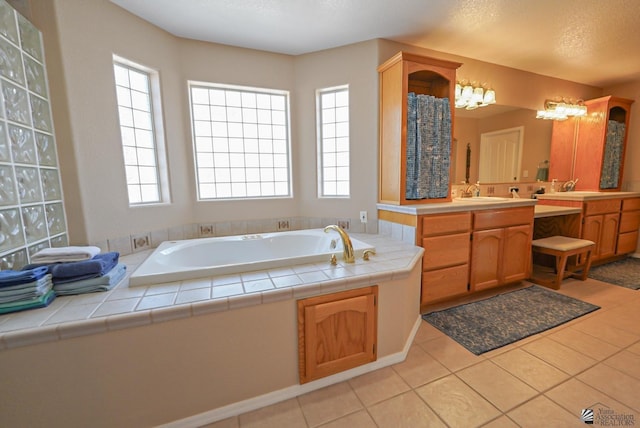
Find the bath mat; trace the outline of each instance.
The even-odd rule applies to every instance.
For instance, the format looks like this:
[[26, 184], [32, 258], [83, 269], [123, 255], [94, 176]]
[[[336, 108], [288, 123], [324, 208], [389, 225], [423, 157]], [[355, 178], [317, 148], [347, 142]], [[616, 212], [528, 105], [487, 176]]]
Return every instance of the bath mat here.
[[483, 300], [423, 315], [422, 318], [455, 340], [474, 354], [479, 355], [557, 326], [599, 309], [599, 307], [536, 285], [502, 294]]
[[588, 277], [594, 279], [636, 290], [640, 289], [640, 259], [631, 257], [629, 257], [621, 260], [597, 266], [591, 267]]

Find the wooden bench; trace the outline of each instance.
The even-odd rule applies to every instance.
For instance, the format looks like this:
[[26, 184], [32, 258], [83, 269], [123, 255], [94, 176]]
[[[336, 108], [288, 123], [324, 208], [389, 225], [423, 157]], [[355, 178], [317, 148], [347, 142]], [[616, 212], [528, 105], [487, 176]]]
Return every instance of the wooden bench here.
[[[559, 289], [562, 281], [566, 278], [571, 277], [577, 278], [581, 280], [586, 280], [588, 275], [591, 264], [591, 256], [595, 248], [595, 243], [591, 241], [563, 236], [552, 236], [552, 237], [537, 239], [532, 241], [532, 253], [546, 254], [555, 257], [555, 275], [551, 276], [538, 273], [533, 269], [532, 275], [529, 281], [555, 289]], [[576, 256], [576, 262], [568, 269], [567, 262], [570, 256]]]

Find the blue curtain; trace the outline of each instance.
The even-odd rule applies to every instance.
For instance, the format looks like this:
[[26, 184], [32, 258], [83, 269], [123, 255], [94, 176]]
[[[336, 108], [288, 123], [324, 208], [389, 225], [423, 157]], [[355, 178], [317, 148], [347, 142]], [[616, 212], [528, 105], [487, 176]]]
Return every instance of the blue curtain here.
[[418, 95], [409, 92], [408, 97], [407, 141], [407, 156], [406, 199], [422, 199], [443, 198], [447, 197], [449, 189], [449, 174], [451, 143], [451, 122], [450, 107], [448, 98], [438, 98], [428, 95]]
[[600, 185], [600, 189], [611, 189], [618, 188], [620, 169], [623, 160], [622, 158], [623, 144], [625, 133], [625, 124], [610, 119], [608, 122], [606, 138], [604, 151], [604, 155]]

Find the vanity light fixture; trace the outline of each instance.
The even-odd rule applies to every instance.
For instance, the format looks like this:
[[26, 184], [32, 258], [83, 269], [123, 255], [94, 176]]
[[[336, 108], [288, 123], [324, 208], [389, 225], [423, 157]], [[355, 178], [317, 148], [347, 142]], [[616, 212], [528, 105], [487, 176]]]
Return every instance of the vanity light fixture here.
[[484, 87], [462, 81], [463, 82], [457, 82], [455, 86], [455, 108], [464, 108], [468, 110], [472, 110], [481, 107], [496, 103], [496, 97], [494, 89], [484, 89]]
[[581, 100], [580, 100], [575, 103], [564, 101], [566, 100], [559, 101], [545, 100], [545, 109], [537, 112], [536, 118], [552, 120], [565, 120], [570, 116], [578, 117], [587, 115], [587, 108]]

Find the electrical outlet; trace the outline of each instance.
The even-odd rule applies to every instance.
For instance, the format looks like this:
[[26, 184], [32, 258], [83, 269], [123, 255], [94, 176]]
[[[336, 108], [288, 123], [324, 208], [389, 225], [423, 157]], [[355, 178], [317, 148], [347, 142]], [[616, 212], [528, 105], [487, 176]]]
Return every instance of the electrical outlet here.
[[278, 222], [278, 231], [281, 231], [290, 230], [289, 221], [287, 220], [281, 220], [279, 221]]
[[360, 216], [359, 216], [361, 223], [367, 224], [367, 211], [360, 211]]
[[348, 230], [350, 225], [350, 221], [348, 220], [338, 220], [337, 223], [338, 226], [345, 230]]

